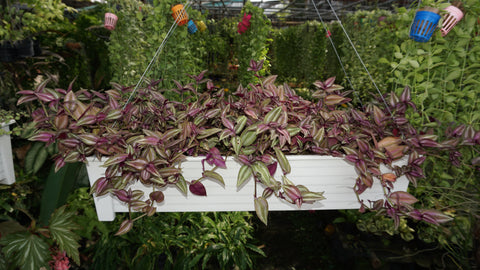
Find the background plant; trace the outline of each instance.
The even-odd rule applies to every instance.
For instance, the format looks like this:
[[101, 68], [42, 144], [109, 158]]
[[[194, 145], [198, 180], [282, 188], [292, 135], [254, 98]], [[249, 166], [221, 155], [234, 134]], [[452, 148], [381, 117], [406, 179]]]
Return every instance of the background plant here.
[[126, 267], [130, 269], [154, 269], [158, 268], [169, 269], [230, 269], [235, 266], [241, 269], [251, 269], [254, 264], [256, 257], [263, 254], [262, 250], [257, 247], [253, 235], [254, 228], [251, 223], [251, 215], [245, 212], [213, 213], [161, 213], [150, 218], [140, 220], [138, 228], [135, 234], [129, 234], [119, 237], [114, 235], [122, 219], [121, 217], [112, 223], [98, 222], [93, 200], [86, 187], [76, 190], [68, 200], [72, 210], [77, 212], [75, 222], [80, 225], [79, 235], [92, 244], [83, 246], [82, 253], [85, 257], [83, 264], [88, 265], [94, 269], [101, 267], [105, 269], [118, 269], [118, 267]]
[[262, 77], [267, 74], [270, 66], [269, 61], [267, 58], [267, 54], [269, 49], [269, 43], [271, 40], [271, 23], [267, 17], [263, 13], [263, 9], [255, 6], [248, 1], [247, 0], [238, 18], [239, 23], [245, 14], [250, 14], [251, 16], [250, 22], [251, 24], [247, 31], [242, 34], [236, 34], [234, 42], [236, 50], [235, 56], [238, 60], [238, 75], [239, 83], [246, 86], [250, 82], [254, 81], [255, 77], [248, 69], [252, 59], [256, 61], [263, 61], [263, 66], [259, 73]]
[[330, 76], [324, 73], [325, 65], [321, 64], [326, 58], [326, 52], [327, 40], [323, 26], [317, 22], [307, 22], [301, 25], [278, 29], [274, 32], [272, 44], [269, 54], [271, 58], [271, 69], [273, 74], [278, 74], [278, 78], [280, 82], [293, 82], [298, 81], [297, 87], [309, 87], [319, 78], [333, 77], [333, 73]]
[[[153, 5], [143, 4], [139, 1], [123, 0], [111, 0], [109, 5], [120, 7], [115, 12], [120, 19], [110, 37], [109, 46], [109, 57], [112, 68], [113, 76], [112, 81], [127, 85], [136, 84], [160, 45], [166, 36], [168, 31], [174, 22], [171, 12], [171, 7], [178, 2], [172, 0], [166, 1], [153, 1]], [[200, 32], [195, 35], [188, 34], [186, 27], [177, 27], [168, 40], [165, 47], [147, 77], [152, 78], [166, 78], [170, 81], [174, 79], [179, 80], [187, 74], [194, 74], [204, 69], [203, 59], [206, 52], [202, 43], [194, 36], [202, 34]], [[198, 20], [204, 20], [203, 16], [197, 10], [187, 9], [189, 19]], [[125, 48], [132, 48], [126, 51]]]

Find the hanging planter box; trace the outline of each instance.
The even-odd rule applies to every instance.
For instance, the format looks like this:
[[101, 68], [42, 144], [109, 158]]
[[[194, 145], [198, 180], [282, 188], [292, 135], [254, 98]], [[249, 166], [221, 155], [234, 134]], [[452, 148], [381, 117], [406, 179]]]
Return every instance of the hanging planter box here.
[[418, 42], [425, 42], [429, 41], [434, 32], [441, 17], [438, 13], [438, 9], [432, 8], [424, 8], [423, 10], [419, 10], [416, 14], [410, 30], [410, 38]]
[[190, 20], [188, 23], [187, 29], [188, 27], [188, 32], [191, 34], [195, 34], [193, 33], [197, 32], [197, 27], [195, 23], [194, 24], [193, 20]]
[[[2, 136], [0, 132], [0, 184], [12, 184], [15, 182], [15, 178], [12, 152], [10, 134], [3, 134]], [[12, 121], [5, 123], [0, 123], [0, 127], [3, 133], [5, 132], [9, 132], [9, 125], [14, 123], [13, 119]]]
[[178, 25], [179, 26], [185, 25], [188, 21], [188, 15], [185, 10], [183, 5], [181, 4], [177, 4], [171, 8], [172, 12], [172, 15], [174, 19]]
[[105, 13], [105, 16], [104, 27], [109, 30], [114, 30], [115, 27], [118, 20], [118, 18], [115, 14], [111, 13]]
[[[353, 188], [357, 174], [354, 167], [343, 159], [329, 156], [298, 155], [294, 156], [287, 156], [292, 169], [288, 177], [292, 181], [297, 184], [302, 184], [312, 191], [323, 192], [326, 199], [313, 204], [302, 204], [301, 208], [272, 196], [268, 199], [269, 209], [275, 211], [300, 210], [358, 209], [360, 205], [354, 192]], [[207, 196], [197, 196], [190, 193], [186, 196], [179, 190], [172, 186], [163, 190], [166, 199], [161, 203], [156, 205], [158, 212], [195, 212], [218, 211], [254, 211], [254, 182], [251, 178], [241, 189], [236, 186], [238, 174], [241, 164], [228, 157], [226, 164], [228, 169], [217, 168], [216, 172], [223, 176], [225, 186], [215, 181], [202, 181], [206, 188]], [[111, 195], [93, 196], [99, 221], [114, 221], [116, 212], [128, 212], [127, 205]], [[202, 166], [201, 161], [205, 157], [190, 157], [181, 165], [183, 175], [187, 181], [198, 179], [202, 173]], [[87, 168], [91, 186], [98, 178], [103, 177], [106, 169], [102, 166], [103, 162], [89, 158]], [[378, 180], [372, 187], [360, 195], [360, 199], [375, 201], [384, 197], [383, 189]], [[399, 177], [395, 184], [395, 191], [406, 191], [409, 183], [407, 177]], [[152, 191], [151, 187], [144, 186], [140, 181], [131, 186], [132, 190], [141, 190], [148, 195]], [[406, 164], [406, 160], [399, 160], [396, 165]], [[277, 172], [274, 178], [279, 179], [281, 175]]]
[[455, 25], [462, 19], [464, 15], [462, 11], [457, 7], [452, 5], [444, 9], [447, 11], [447, 12], [444, 17], [441, 30], [442, 34], [442, 36], [446, 36]]

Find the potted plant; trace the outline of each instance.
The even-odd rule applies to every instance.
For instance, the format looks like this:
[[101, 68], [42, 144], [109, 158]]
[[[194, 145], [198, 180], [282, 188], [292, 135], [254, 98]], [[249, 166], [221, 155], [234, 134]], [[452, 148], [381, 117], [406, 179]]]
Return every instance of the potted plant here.
[[0, 184], [11, 184], [15, 182], [15, 178], [12, 151], [9, 126], [15, 122], [13, 113], [11, 112], [0, 109]]
[[[334, 84], [334, 78], [314, 83], [317, 89], [312, 95], [312, 100], [306, 100], [297, 95], [287, 84], [279, 86], [274, 84], [275, 76], [261, 78], [260, 82], [246, 87], [241, 86], [231, 95], [204, 78], [205, 71], [197, 76], [190, 76], [195, 82], [183, 85], [176, 81], [177, 88], [172, 90], [160, 89], [158, 80], [151, 82], [144, 88], [134, 89], [115, 84], [113, 89], [103, 92], [67, 89], [46, 88], [48, 81], [43, 82], [34, 90], [22, 91], [18, 104], [35, 101], [41, 104], [31, 115], [38, 131], [29, 140], [57, 143], [59, 154], [55, 159], [56, 169], [60, 168], [67, 162], [87, 162], [91, 157], [103, 161], [103, 176], [95, 180], [90, 191], [98, 197], [112, 196], [125, 203], [129, 212], [143, 212], [142, 216], [154, 214], [169, 198], [164, 191], [174, 186], [189, 196], [204, 196], [207, 192], [204, 184], [209, 178], [224, 184], [224, 180], [218, 170], [229, 166], [225, 160], [232, 159], [238, 162], [237, 187], [241, 188], [248, 181], [253, 183], [250, 197], [259, 218], [267, 224], [268, 198], [275, 197], [298, 206], [317, 202], [325, 198], [321, 191], [310, 189], [289, 176], [293, 169], [287, 155], [310, 155], [331, 156], [345, 159], [358, 175], [351, 178], [352, 197], [359, 199], [361, 210], [369, 208], [390, 216], [396, 221], [401, 215], [437, 224], [449, 220], [448, 216], [438, 211], [416, 209], [413, 205], [417, 200], [406, 191], [394, 191], [397, 179], [403, 175], [415, 186], [417, 180], [423, 177], [421, 166], [427, 155], [455, 148], [456, 141], [437, 142], [435, 134], [419, 134], [408, 122], [404, 114], [413, 104], [407, 87], [400, 97], [392, 93], [361, 109], [355, 108], [349, 103], [348, 91], [343, 91], [341, 86]], [[200, 172], [195, 179], [187, 179], [180, 168], [188, 156], [196, 156]], [[373, 200], [362, 200], [359, 196], [374, 185], [378, 181], [384, 197]], [[119, 230], [119, 234], [129, 231], [137, 218], [125, 219]], [[262, 69], [262, 62], [251, 61], [249, 70], [256, 72]], [[132, 187], [136, 183], [151, 187], [149, 194]], [[407, 165], [395, 165], [395, 161], [404, 158]], [[277, 170], [281, 177], [273, 178]]]

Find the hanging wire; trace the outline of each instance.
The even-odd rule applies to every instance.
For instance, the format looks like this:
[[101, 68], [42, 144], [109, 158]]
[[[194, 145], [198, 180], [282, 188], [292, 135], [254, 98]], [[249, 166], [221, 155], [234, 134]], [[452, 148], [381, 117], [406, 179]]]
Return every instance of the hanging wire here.
[[343, 31], [354, 51], [356, 55], [363, 67], [365, 71], [366, 71], [376, 90], [383, 102], [386, 106], [386, 108], [390, 115], [392, 115], [392, 113], [385, 99], [374, 80], [368, 69], [364, 63], [356, 48], [350, 38], [350, 37], [346, 31], [340, 19], [335, 11], [334, 7], [331, 5], [330, 0], [326, 0], [326, 1], [329, 5], [335, 17], [339, 23]]
[[326, 26], [318, 10], [316, 5], [313, 0], [312, 0], [312, 4], [313, 4], [317, 14], [318, 14], [320, 20], [330, 42], [336, 56], [344, 73], [347, 80], [355, 96], [358, 100], [362, 108], [363, 108], [363, 104], [358, 94], [358, 93], [354, 87], [346, 71], [342, 61], [337, 50], [332, 38], [330, 34], [329, 36], [329, 31]]
[[[144, 79], [147, 74], [151, 69], [157, 58], [163, 50], [166, 45], [166, 43], [170, 37], [176, 29], [178, 25], [175, 19], [174, 21], [162, 42], [157, 49], [154, 55], [145, 70], [137, 83], [134, 88], [127, 101], [123, 107], [124, 110], [128, 104], [129, 103], [136, 92], [141, 83]], [[190, 1], [187, 1], [184, 8], [185, 12], [190, 5]]]

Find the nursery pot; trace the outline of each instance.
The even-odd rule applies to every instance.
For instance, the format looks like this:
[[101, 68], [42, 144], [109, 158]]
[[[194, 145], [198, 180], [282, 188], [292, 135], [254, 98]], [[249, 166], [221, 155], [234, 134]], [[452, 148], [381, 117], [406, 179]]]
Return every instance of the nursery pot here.
[[15, 46], [17, 56], [22, 58], [31, 57], [34, 55], [34, 44], [32, 39], [30, 38], [28, 38], [23, 40], [15, 42], [14, 46]]
[[15, 47], [12, 43], [8, 41], [5, 41], [0, 43], [0, 62], [12, 62], [16, 60], [16, 51]]
[[111, 13], [105, 13], [105, 18], [104, 27], [109, 30], [113, 30], [115, 27], [118, 20], [118, 18], [115, 14]]
[[172, 15], [174, 19], [178, 25], [179, 26], [185, 25], [188, 21], [188, 15], [185, 10], [183, 5], [181, 4], [177, 4], [171, 8], [172, 12]]
[[[287, 157], [291, 166], [291, 173], [287, 175], [288, 179], [297, 184], [302, 184], [312, 191], [317, 192], [323, 192], [326, 199], [312, 204], [302, 204], [301, 208], [272, 196], [268, 200], [269, 210], [274, 211], [301, 210], [358, 209], [360, 205], [353, 189], [357, 175], [353, 165], [347, 163], [344, 159], [328, 156], [302, 155], [292, 155]], [[161, 189], [164, 193], [165, 199], [162, 203], [155, 205], [158, 212], [194, 212], [217, 211], [255, 211], [253, 197], [255, 185], [251, 178], [238, 189], [236, 185], [241, 164], [228, 156], [226, 163], [227, 169], [216, 168], [216, 172], [224, 178], [225, 186], [213, 180], [202, 181], [206, 189], [207, 196], [197, 196], [190, 193], [186, 196], [174, 186]], [[110, 221], [114, 220], [116, 212], [128, 212], [128, 206], [111, 195], [93, 196], [99, 221]], [[181, 163], [182, 173], [187, 181], [198, 179], [202, 174], [202, 160], [206, 157], [188, 157], [186, 161]], [[104, 176], [106, 167], [101, 167], [103, 162], [89, 157], [87, 167], [90, 185], [93, 185], [97, 179]], [[360, 199], [374, 201], [384, 197], [382, 185], [377, 180], [372, 187], [360, 195]], [[409, 183], [407, 177], [399, 177], [395, 184], [395, 191], [406, 191]], [[154, 188], [144, 185], [139, 181], [129, 187], [133, 190], [143, 190], [146, 197]], [[273, 178], [282, 179], [278, 169]], [[406, 164], [407, 160], [399, 160], [397, 165]], [[206, 163], [206, 169], [211, 169]], [[382, 171], [387, 168], [381, 167]]]
[[455, 25], [462, 19], [464, 15], [463, 12], [457, 7], [452, 5], [444, 9], [447, 11], [447, 12], [444, 17], [441, 30], [442, 34], [442, 36], [446, 36]]
[[427, 8], [429, 9], [421, 10], [417, 11], [410, 30], [410, 38], [418, 42], [425, 42], [429, 41], [434, 32], [441, 17], [440, 15], [435, 12], [435, 9]]
[[[11, 139], [9, 134], [3, 134], [2, 136], [0, 132], [0, 184], [7, 184], [7, 185], [15, 183], [15, 175], [14, 170], [12, 150], [11, 143]], [[0, 129], [2, 132], [9, 132], [9, 125], [14, 123], [13, 119], [12, 121], [4, 123], [0, 123]]]
[[193, 33], [197, 32], [197, 27], [195, 23], [194, 24], [193, 20], [190, 20], [188, 23], [188, 24], [187, 28], [189, 33], [191, 34], [195, 34]]

